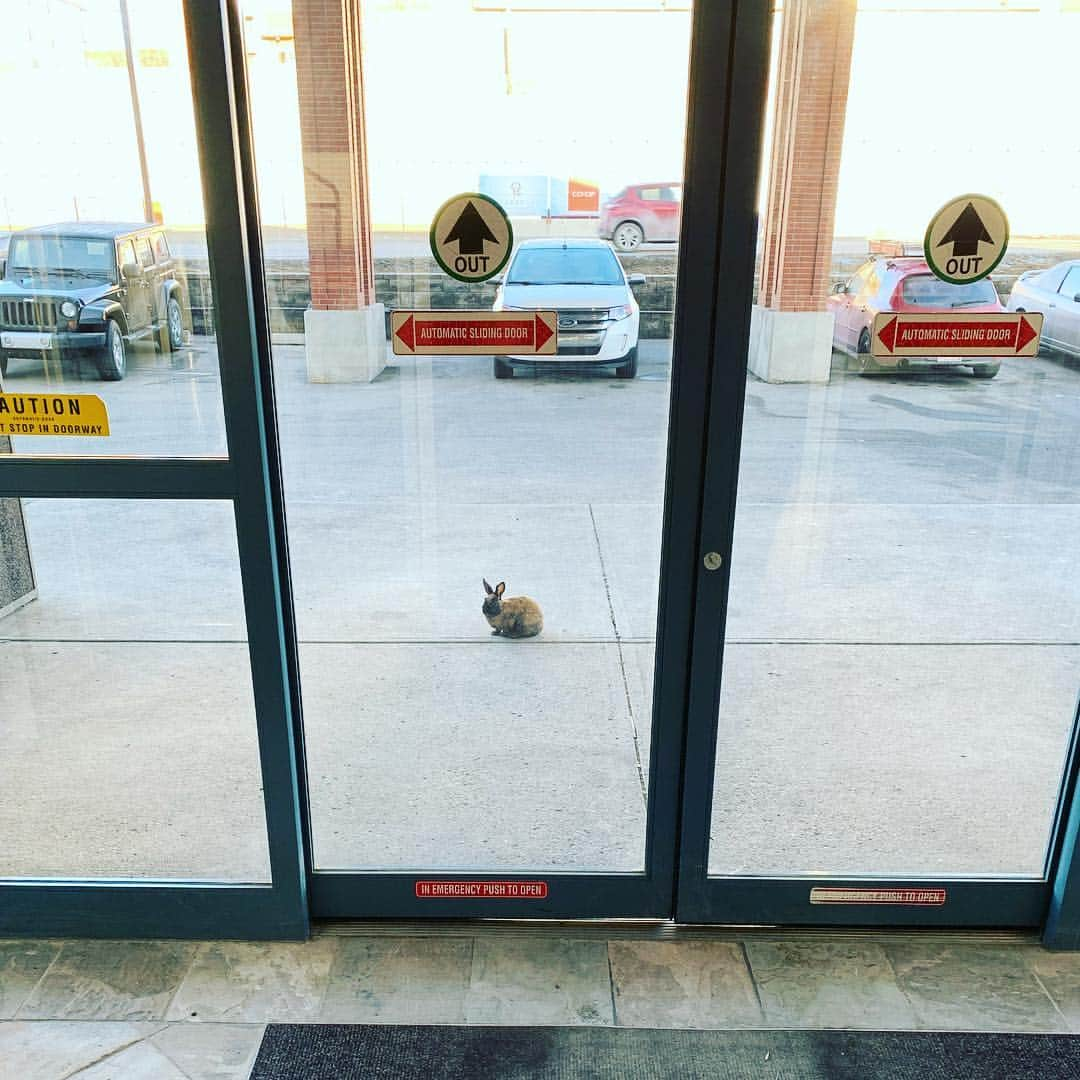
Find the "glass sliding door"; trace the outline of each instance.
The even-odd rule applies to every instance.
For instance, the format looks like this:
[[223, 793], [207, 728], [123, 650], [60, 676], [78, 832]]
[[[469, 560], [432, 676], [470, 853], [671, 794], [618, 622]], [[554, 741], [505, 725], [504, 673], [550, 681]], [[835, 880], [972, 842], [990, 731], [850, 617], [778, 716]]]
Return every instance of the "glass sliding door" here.
[[[1080, 15], [1057, 5], [961, 11], [950, 4], [786, 3], [777, 18], [750, 333], [727, 356], [727, 419], [741, 431], [737, 477], [728, 459], [714, 467], [706, 492], [725, 569], [700, 584], [724, 614], [722, 682], [702, 702], [691, 734], [681, 917], [725, 921], [1037, 925], [1048, 903], [1063, 789], [1070, 778], [1080, 677], [1080, 597], [1072, 554], [1080, 513], [1076, 349], [1049, 334], [1058, 285], [1079, 255], [1072, 163], [1080, 150], [1077, 133], [1012, 93], [958, 107], [936, 82], [899, 70], [927, 39], [941, 56], [975, 40], [988, 67], [1004, 71], [1017, 52], [1038, 57], [1049, 100], [1067, 88], [1063, 58], [1080, 48]], [[1039, 355], [949, 355], [949, 348], [898, 358], [882, 352], [874, 328], [899, 315], [962, 321], [1024, 311], [1048, 315]], [[929, 223], [950, 198], [983, 192], [1004, 207], [1011, 229], [1004, 256], [991, 275], [964, 284], [942, 280], [932, 266], [949, 258], [948, 246], [923, 247]]]
[[[670, 909], [685, 640], [685, 554], [663, 582], [661, 553], [669, 446], [692, 449], [709, 349], [707, 305], [683, 315], [676, 289], [684, 173], [691, 181], [694, 149], [685, 144], [688, 60], [698, 71], [701, 121], [723, 109], [720, 75], [706, 58], [728, 50], [730, 6], [694, 12], [689, 4], [486, 4], [446, 0], [424, 5], [294, 2], [244, 5], [256, 159], [259, 175], [303, 717], [313, 905], [316, 914], [666, 915]], [[390, 346], [396, 311], [555, 312], [559, 345], [552, 356], [396, 355]], [[451, 230], [432, 227], [441, 205], [461, 192], [487, 215], [500, 206], [513, 228], [505, 268], [491, 281], [459, 281], [431, 251]], [[703, 252], [715, 231], [715, 173], [702, 167], [697, 203], [685, 203]], [[499, 604], [530, 597], [529, 637], [500, 620]], [[669, 665], [657, 689], [658, 605], [665, 586], [673, 598], [658, 626]], [[623, 61], [645, 38], [651, 43], [648, 76]], [[450, 72], [444, 58], [459, 49], [471, 59]], [[697, 263], [706, 291], [712, 278], [707, 257]]]
[[133, 1], [129, 4], [5, 4], [0, 86], [12, 107], [4, 123], [0, 247], [0, 906], [0, 933], [106, 936], [302, 936], [307, 928], [284, 662], [261, 449], [250, 285], [242, 247], [242, 192], [227, 164], [236, 152], [224, 25], [215, 5]]

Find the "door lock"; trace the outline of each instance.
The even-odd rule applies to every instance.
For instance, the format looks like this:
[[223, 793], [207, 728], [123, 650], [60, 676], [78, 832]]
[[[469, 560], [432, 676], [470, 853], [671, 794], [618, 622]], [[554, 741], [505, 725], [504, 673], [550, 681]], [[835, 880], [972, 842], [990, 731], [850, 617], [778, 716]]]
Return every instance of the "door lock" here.
[[722, 566], [723, 562], [722, 556], [716, 551], [709, 551], [704, 556], [703, 560], [705, 568], [710, 571], [714, 571], [718, 569]]

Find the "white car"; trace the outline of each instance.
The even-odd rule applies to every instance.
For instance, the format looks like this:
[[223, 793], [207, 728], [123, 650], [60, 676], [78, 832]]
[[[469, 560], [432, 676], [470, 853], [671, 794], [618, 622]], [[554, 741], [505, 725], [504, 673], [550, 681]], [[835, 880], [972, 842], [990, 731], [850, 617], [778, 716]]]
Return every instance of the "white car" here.
[[1080, 357], [1080, 259], [1060, 263], [1046, 270], [1024, 272], [1013, 286], [1007, 306], [1010, 311], [1042, 312], [1044, 316], [1042, 343], [1054, 350], [1075, 357]]
[[537, 363], [585, 365], [600, 368], [613, 368], [617, 378], [633, 378], [637, 371], [640, 310], [630, 286], [646, 282], [643, 274], [627, 276], [609, 244], [597, 239], [537, 239], [523, 242], [514, 254], [500, 286], [493, 307], [495, 311], [555, 310], [558, 314], [558, 348], [556, 357], [513, 356], [494, 359], [495, 378], [509, 378], [515, 367], [534, 367]]

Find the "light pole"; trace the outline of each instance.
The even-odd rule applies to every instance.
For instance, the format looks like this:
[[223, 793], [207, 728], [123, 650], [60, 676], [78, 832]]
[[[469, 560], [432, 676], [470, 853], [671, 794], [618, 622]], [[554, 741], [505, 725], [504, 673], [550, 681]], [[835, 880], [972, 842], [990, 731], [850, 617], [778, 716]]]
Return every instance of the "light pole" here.
[[128, 0], [119, 0], [119, 4], [122, 24], [135, 133], [142, 181], [144, 212], [144, 220], [151, 223], [154, 219], [148, 168], [142, 123], [131, 38], [128, 4]]

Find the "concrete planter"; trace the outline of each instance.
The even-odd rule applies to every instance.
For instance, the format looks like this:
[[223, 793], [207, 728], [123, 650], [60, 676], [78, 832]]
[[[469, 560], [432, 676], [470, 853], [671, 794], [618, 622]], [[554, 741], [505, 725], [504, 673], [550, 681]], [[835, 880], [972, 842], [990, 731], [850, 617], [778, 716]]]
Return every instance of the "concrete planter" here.
[[782, 312], [754, 305], [751, 316], [749, 371], [761, 380], [772, 383], [825, 383], [829, 382], [833, 334], [833, 316], [831, 312]]
[[327, 311], [308, 309], [305, 313], [305, 351], [308, 381], [314, 383], [363, 383], [372, 381], [385, 369], [388, 350], [383, 304], [374, 304], [360, 310]]

